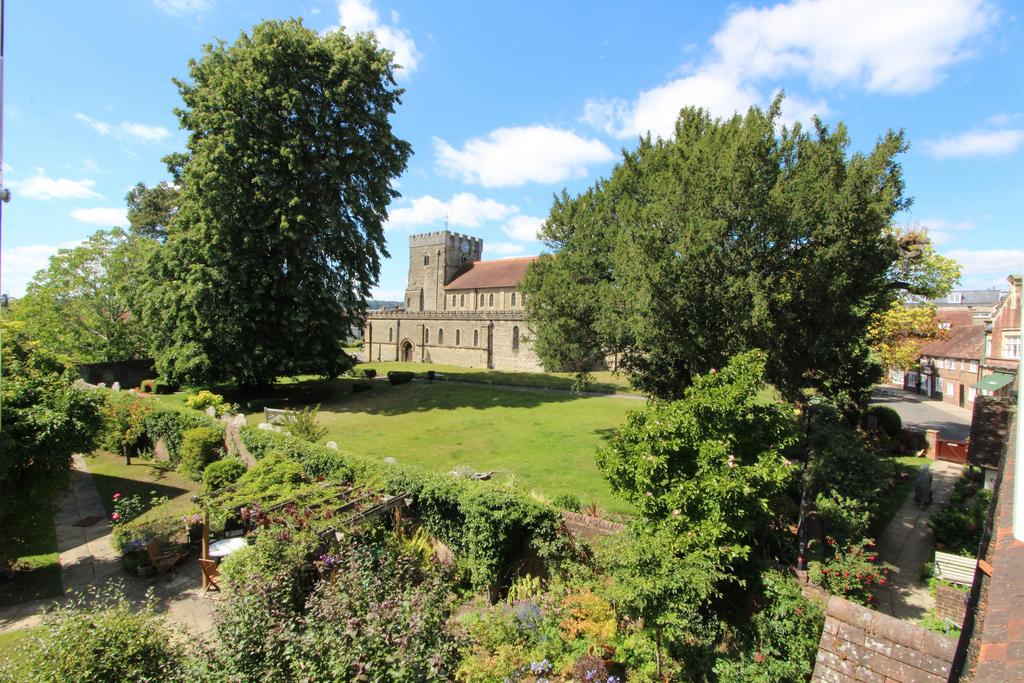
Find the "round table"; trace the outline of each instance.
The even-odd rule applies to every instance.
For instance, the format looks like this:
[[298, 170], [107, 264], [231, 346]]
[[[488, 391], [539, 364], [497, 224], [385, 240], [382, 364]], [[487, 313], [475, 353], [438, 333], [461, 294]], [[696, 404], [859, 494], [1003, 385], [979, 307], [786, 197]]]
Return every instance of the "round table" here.
[[219, 560], [236, 551], [239, 550], [247, 544], [246, 540], [241, 537], [236, 537], [219, 540], [210, 544], [208, 554], [211, 559]]

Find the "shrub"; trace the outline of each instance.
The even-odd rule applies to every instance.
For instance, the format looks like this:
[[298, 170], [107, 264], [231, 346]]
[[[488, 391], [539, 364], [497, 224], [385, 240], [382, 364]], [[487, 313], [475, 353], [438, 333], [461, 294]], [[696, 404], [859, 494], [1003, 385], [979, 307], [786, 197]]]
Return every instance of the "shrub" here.
[[819, 494], [816, 499], [815, 505], [821, 517], [826, 533], [843, 542], [864, 538], [868, 531], [871, 519], [870, 507], [866, 502], [852, 498], [847, 497], [835, 492], [828, 494]]
[[236, 481], [246, 472], [247, 468], [243, 462], [235, 458], [226, 458], [209, 464], [203, 472], [202, 478], [204, 491], [211, 492], [227, 487]]
[[551, 503], [555, 508], [575, 512], [579, 512], [581, 505], [581, 503], [578, 497], [572, 494], [560, 494], [552, 499]]
[[113, 452], [123, 455], [127, 462], [132, 454], [136, 453], [144, 447], [146, 434], [145, 425], [148, 416], [154, 408], [152, 399], [135, 393], [107, 391], [104, 427], [103, 446]]
[[155, 541], [160, 545], [166, 545], [179, 539], [184, 533], [185, 529], [179, 513], [170, 511], [159, 512], [139, 517], [127, 523], [114, 526], [112, 534], [112, 544], [115, 549], [125, 554], [142, 550], [148, 542]]
[[866, 539], [844, 546], [837, 543], [835, 539], [827, 537], [826, 542], [828, 546], [826, 553], [832, 555], [821, 561], [812, 561], [809, 566], [809, 577], [812, 582], [825, 588], [827, 591], [863, 605], [872, 602], [871, 586], [875, 584], [882, 585], [886, 583], [887, 571], [877, 564], [877, 556], [872, 539]]
[[38, 632], [20, 648], [17, 660], [0, 669], [0, 681], [18, 681], [27, 683], [59, 681], [93, 682], [118, 681], [187, 681], [184, 671], [185, 652], [164, 621], [156, 615], [152, 602], [140, 610], [122, 596], [106, 593], [77, 596], [69, 606], [60, 606], [45, 614]]
[[182, 440], [180, 470], [187, 476], [196, 481], [200, 480], [206, 467], [213, 461], [218, 459], [223, 448], [223, 435], [216, 430], [206, 427], [197, 427], [184, 432]]
[[168, 452], [171, 464], [177, 466], [181, 459], [181, 447], [184, 433], [189, 429], [197, 427], [207, 427], [215, 430], [223, 436], [225, 425], [204, 414], [168, 408], [155, 407], [153, 411], [146, 415], [144, 419], [144, 427], [146, 435], [151, 443], [162, 440]]
[[929, 524], [933, 530], [936, 542], [944, 552], [970, 557], [976, 557], [978, 551], [991, 497], [991, 492], [983, 489], [974, 493], [972, 498], [965, 492], [968, 488], [960, 484], [966, 480], [961, 479], [958, 483], [949, 505], [929, 520]]
[[139, 386], [140, 391], [144, 393], [155, 393], [155, 387], [156, 379], [146, 379], [141, 382]]
[[272, 452], [263, 457], [255, 466], [249, 469], [236, 480], [234, 489], [217, 503], [220, 507], [229, 509], [241, 506], [248, 506], [257, 501], [268, 505], [293, 497], [295, 492], [304, 484], [308, 482], [308, 478], [299, 463], [279, 453]]
[[214, 393], [207, 390], [202, 390], [186, 398], [186, 404], [189, 408], [204, 411], [209, 407], [213, 407], [218, 417], [227, 412], [232, 412], [237, 408], [232, 404], [226, 402], [223, 396]]
[[320, 404], [315, 407], [306, 407], [301, 410], [292, 412], [288, 416], [288, 430], [291, 435], [312, 443], [315, 443], [325, 436], [328, 430], [318, 424], [318, 415]]
[[410, 382], [414, 378], [414, 373], [403, 371], [389, 371], [387, 374], [387, 378], [390, 384], [397, 385]]
[[352, 393], [358, 393], [373, 389], [372, 385], [368, 382], [357, 381], [352, 384]]
[[372, 368], [367, 368], [362, 371], [364, 377], [371, 380], [375, 378], [378, 374], [376, 369]]
[[165, 380], [154, 380], [154, 393], [159, 394], [170, 394], [176, 392], [178, 387], [174, 384]]
[[879, 405], [871, 405], [862, 413], [861, 422], [862, 427], [867, 428], [868, 422], [870, 417], [874, 417], [877, 422], [877, 427], [885, 434], [891, 438], [898, 437], [902, 429], [902, 421], [897, 411], [887, 406]]
[[116, 492], [113, 496], [113, 503], [114, 511], [111, 515], [111, 526], [116, 526], [129, 523], [143, 514], [145, 505], [139, 495], [125, 496]]

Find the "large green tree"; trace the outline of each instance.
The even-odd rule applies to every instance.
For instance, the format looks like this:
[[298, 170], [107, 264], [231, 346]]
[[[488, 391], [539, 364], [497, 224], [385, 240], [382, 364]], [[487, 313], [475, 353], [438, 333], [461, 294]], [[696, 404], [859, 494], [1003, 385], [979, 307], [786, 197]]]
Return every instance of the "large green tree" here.
[[877, 312], [886, 310], [901, 287], [898, 238], [890, 228], [894, 214], [908, 206], [897, 156], [906, 149], [902, 134], [889, 131], [868, 154], [848, 154], [849, 138], [842, 123], [832, 131], [817, 121], [813, 130], [779, 127], [780, 98], [766, 111], [752, 107], [746, 115], [720, 120], [699, 109], [683, 109], [670, 140], [642, 138], [636, 151], [626, 152], [610, 176], [580, 195], [557, 197], [541, 235], [555, 254], [540, 257], [522, 283], [537, 350], [547, 365], [583, 369], [613, 352], [638, 387], [662, 398], [678, 398], [696, 375], [720, 366], [733, 354], [753, 347], [768, 351], [767, 378], [790, 399], [800, 398], [809, 389], [842, 397], [860, 392], [881, 374], [866, 340], [868, 325]]
[[148, 188], [145, 183], [140, 182], [130, 189], [125, 198], [128, 209], [127, 216], [133, 234], [153, 239], [164, 240], [172, 217], [177, 209], [178, 188], [167, 182], [161, 182]]
[[15, 303], [10, 312], [11, 319], [23, 321], [27, 335], [38, 340], [53, 352], [76, 362], [112, 361], [145, 357], [149, 341], [140, 313], [141, 305], [139, 298], [140, 283], [145, 277], [146, 258], [157, 246], [150, 240], [130, 236], [119, 228], [97, 231], [77, 247], [61, 250], [51, 258], [47, 267], [37, 272], [27, 287], [26, 295]]
[[340, 345], [349, 327], [360, 322], [371, 287], [377, 282], [381, 257], [387, 255], [382, 225], [389, 202], [398, 195], [391, 183], [405, 168], [411, 147], [393, 134], [390, 119], [403, 91], [394, 85], [392, 53], [379, 48], [370, 34], [353, 38], [338, 30], [321, 36], [297, 20], [263, 22], [232, 44], [207, 45], [201, 58], [190, 63], [190, 82], [176, 81], [184, 103], [176, 112], [182, 126], [190, 132], [187, 154], [177, 159], [178, 207], [168, 225], [167, 240], [153, 264], [158, 284], [147, 294], [147, 312], [159, 324], [154, 354], [161, 374], [182, 381], [229, 379], [248, 385], [271, 383], [277, 376], [306, 372], [330, 375], [345, 369], [352, 362]]

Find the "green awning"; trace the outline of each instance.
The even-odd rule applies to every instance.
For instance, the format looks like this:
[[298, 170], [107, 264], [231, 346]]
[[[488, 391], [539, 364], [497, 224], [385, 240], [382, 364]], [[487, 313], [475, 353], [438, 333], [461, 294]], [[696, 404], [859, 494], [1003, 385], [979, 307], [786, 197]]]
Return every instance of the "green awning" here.
[[1003, 373], [994, 373], [984, 377], [978, 382], [971, 386], [982, 390], [995, 391], [1013, 382], [1015, 376]]

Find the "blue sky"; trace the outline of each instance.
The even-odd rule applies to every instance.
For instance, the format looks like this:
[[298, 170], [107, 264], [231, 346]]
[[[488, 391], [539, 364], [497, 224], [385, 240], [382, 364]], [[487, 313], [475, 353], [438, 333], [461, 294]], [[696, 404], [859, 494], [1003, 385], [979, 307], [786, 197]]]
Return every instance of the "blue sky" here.
[[764, 106], [779, 88], [787, 92], [786, 119], [847, 123], [855, 150], [866, 150], [889, 128], [904, 128], [912, 147], [902, 159], [912, 206], [897, 222], [928, 227], [940, 251], [961, 261], [965, 268], [964, 287], [1004, 287], [1007, 273], [1024, 270], [1024, 38], [1019, 3], [978, 0], [803, 0], [774, 4], [691, 2], [448, 2], [196, 0], [56, 1], [8, 0], [4, 73], [4, 181], [15, 197], [3, 210], [2, 290], [18, 297], [31, 275], [58, 247], [72, 245], [97, 229], [124, 223], [124, 195], [135, 182], [167, 179], [160, 157], [184, 148], [186, 138], [171, 110], [181, 102], [170, 79], [187, 77], [187, 61], [215, 36], [230, 41], [262, 19], [300, 16], [315, 30], [375, 31], [381, 44], [395, 51], [406, 95], [394, 122], [397, 133], [413, 145], [414, 155], [398, 187], [403, 196], [392, 205], [387, 234], [392, 257], [383, 267], [378, 297], [399, 299], [405, 284], [408, 234], [443, 227], [484, 238], [486, 259], [535, 254], [543, 248], [533, 237], [556, 192], [578, 192], [609, 172], [623, 148], [632, 148], [643, 131], [667, 134], [680, 107], [698, 104], [723, 117], [752, 104]]

